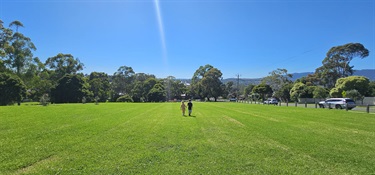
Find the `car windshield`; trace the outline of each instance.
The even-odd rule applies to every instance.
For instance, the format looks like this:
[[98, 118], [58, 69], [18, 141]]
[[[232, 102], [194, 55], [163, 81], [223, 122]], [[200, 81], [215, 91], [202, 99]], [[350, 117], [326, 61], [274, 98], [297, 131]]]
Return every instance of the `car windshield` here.
[[350, 99], [346, 99], [346, 102], [353, 102], [354, 104], [354, 100]]

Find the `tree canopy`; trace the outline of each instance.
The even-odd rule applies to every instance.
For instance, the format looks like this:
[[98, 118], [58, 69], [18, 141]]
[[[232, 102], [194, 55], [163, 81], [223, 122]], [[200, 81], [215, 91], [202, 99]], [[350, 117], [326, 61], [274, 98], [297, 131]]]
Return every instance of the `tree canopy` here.
[[326, 57], [322, 62], [322, 66], [316, 69], [316, 73], [321, 79], [321, 83], [325, 85], [329, 88], [332, 88], [335, 84], [337, 79], [349, 76], [353, 74], [353, 67], [355, 66], [350, 66], [350, 62], [355, 58], [358, 57], [362, 59], [369, 55], [369, 51], [362, 44], [358, 43], [349, 43], [344, 45], [333, 47], [327, 52]]
[[221, 71], [208, 64], [204, 66], [200, 66], [195, 72], [192, 78], [191, 91], [194, 95], [199, 97], [205, 99], [209, 100], [211, 96], [212, 97], [216, 100], [222, 93], [224, 88], [222, 85], [224, 84], [220, 81], [222, 80], [222, 75]]
[[93, 92], [93, 97], [98, 99], [96, 101], [103, 102], [110, 98], [109, 97], [110, 85], [109, 78], [107, 74], [103, 72], [92, 72], [89, 77], [90, 91]]
[[217, 98], [222, 94], [222, 85], [221, 78], [222, 80], [222, 75], [221, 71], [216, 68], [212, 68], [204, 74], [203, 78], [202, 78], [200, 83], [202, 87], [203, 93], [202, 91], [202, 95], [208, 97], [213, 97], [217, 102]]
[[364, 95], [369, 95], [370, 89], [370, 82], [368, 78], [361, 76], [349, 76], [351, 77], [347, 77], [338, 79], [333, 89], [331, 89], [330, 94], [333, 97], [343, 97], [343, 94], [345, 91], [356, 90], [361, 94]]
[[262, 83], [254, 87], [252, 91], [254, 92], [252, 93], [256, 93], [259, 94], [262, 98], [264, 100], [267, 98], [265, 97], [272, 96], [273, 91], [272, 90], [271, 86], [270, 86], [266, 84]]
[[86, 75], [78, 73], [84, 69], [84, 64], [77, 58], [70, 54], [64, 53], [59, 53], [55, 56], [49, 57], [45, 62], [41, 62], [42, 58], [34, 57], [34, 52], [36, 48], [31, 39], [21, 33], [23, 26], [21, 22], [16, 20], [10, 23], [8, 28], [3, 25], [3, 21], [0, 20], [0, 73], [3, 78], [0, 82], [3, 89], [0, 99], [0, 104], [11, 104], [24, 98], [38, 101], [42, 97], [50, 97], [53, 102], [73, 102], [90, 101], [103, 102], [108, 100], [117, 101], [152, 102], [164, 101], [184, 98], [180, 95], [185, 94], [186, 98], [215, 99], [222, 97], [245, 97], [250, 96], [254, 99], [270, 97], [276, 97], [284, 101], [300, 98], [313, 98], [339, 97], [343, 96], [355, 98], [365, 96], [375, 96], [375, 83], [363, 77], [352, 76], [354, 66], [350, 65], [351, 61], [356, 58], [363, 59], [369, 55], [369, 51], [361, 43], [350, 43], [333, 47], [326, 54], [321, 67], [317, 68], [314, 73], [292, 82], [291, 76], [286, 69], [279, 68], [269, 73], [269, 75], [263, 78], [261, 83], [237, 85], [236, 89], [232, 80], [224, 85], [221, 71], [209, 64], [199, 67], [192, 76], [191, 81], [183, 82], [172, 76], [165, 78], [157, 78], [155, 75], [135, 72], [132, 67], [123, 65], [112, 75], [102, 72], [92, 72]]
[[51, 101], [55, 103], [77, 103], [82, 102], [83, 97], [89, 96], [87, 84], [86, 83], [82, 76], [80, 75], [67, 74], [64, 77], [59, 80], [57, 86], [51, 90]]
[[26, 86], [25, 86], [20, 78], [16, 76], [6, 73], [0, 73], [0, 105], [2, 106], [7, 105], [11, 105], [17, 102], [18, 104], [19, 105], [22, 98], [25, 97], [26, 93]]
[[266, 77], [262, 79], [262, 82], [266, 84], [270, 85], [273, 91], [276, 92], [280, 90], [284, 84], [290, 83], [293, 81], [289, 80], [292, 78], [292, 74], [289, 74], [287, 70], [279, 68], [269, 73], [269, 76]]
[[23, 26], [22, 22], [17, 21], [13, 21], [9, 26], [16, 26], [16, 32], [10, 29], [2, 28], [1, 39], [0, 43], [1, 49], [2, 54], [0, 54], [4, 59], [4, 63], [7, 67], [15, 72], [19, 77], [26, 70], [33, 58], [33, 53], [31, 52], [37, 50], [31, 39], [18, 32], [18, 28]]
[[67, 74], [75, 74], [82, 70], [83, 70], [84, 64], [80, 62], [81, 61], [77, 58], [74, 58], [73, 55], [69, 54], [58, 53], [56, 56], [50, 57], [47, 59], [45, 64], [48, 69], [52, 70], [52, 76], [55, 81], [58, 80], [63, 77]]

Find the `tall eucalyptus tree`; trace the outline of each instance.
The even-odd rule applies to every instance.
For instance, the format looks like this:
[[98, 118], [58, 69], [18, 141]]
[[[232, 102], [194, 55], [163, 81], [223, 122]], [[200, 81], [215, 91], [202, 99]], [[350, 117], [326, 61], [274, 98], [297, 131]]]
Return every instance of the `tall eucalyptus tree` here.
[[18, 76], [22, 77], [21, 75], [25, 72], [28, 67], [33, 60], [33, 55], [32, 51], [37, 50], [31, 39], [25, 36], [18, 31], [20, 27], [24, 27], [22, 23], [18, 21], [13, 21], [8, 27], [15, 27], [17, 32], [14, 32], [10, 29], [2, 29], [1, 40], [1, 47], [3, 52], [2, 54], [4, 58], [4, 64], [9, 68], [15, 72]]

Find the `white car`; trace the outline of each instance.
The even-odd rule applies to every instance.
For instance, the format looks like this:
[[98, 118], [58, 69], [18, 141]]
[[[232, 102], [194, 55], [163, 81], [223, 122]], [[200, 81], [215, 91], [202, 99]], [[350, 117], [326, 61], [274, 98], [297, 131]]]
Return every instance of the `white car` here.
[[274, 105], [278, 104], [278, 100], [273, 98], [269, 99], [268, 98], [265, 102], [264, 100], [264, 104], [274, 104]]
[[326, 108], [333, 109], [331, 108], [342, 109], [346, 109], [344, 108], [352, 109], [356, 107], [355, 101], [349, 98], [330, 98], [324, 101], [319, 102], [319, 107], [322, 108]]

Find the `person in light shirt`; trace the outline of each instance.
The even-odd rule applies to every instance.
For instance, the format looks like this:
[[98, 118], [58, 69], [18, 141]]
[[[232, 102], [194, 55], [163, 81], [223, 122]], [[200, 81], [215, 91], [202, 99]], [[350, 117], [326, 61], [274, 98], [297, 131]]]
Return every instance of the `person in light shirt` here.
[[185, 116], [185, 112], [186, 106], [183, 100], [181, 103], [181, 104], [180, 108], [182, 112], [182, 115]]

